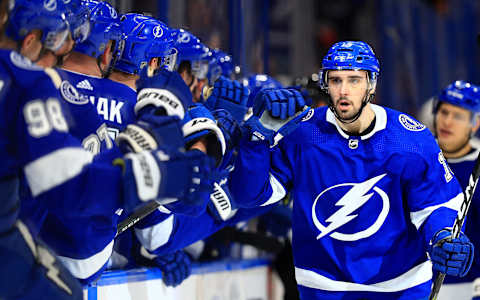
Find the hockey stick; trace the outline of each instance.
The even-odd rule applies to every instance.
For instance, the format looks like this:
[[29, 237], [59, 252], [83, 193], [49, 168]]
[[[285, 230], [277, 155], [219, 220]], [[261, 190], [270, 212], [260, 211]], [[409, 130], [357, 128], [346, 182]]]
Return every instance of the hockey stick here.
[[[480, 152], [476, 160], [475, 165], [470, 176], [468, 184], [464, 192], [464, 200], [461, 205], [460, 209], [458, 213], [452, 229], [452, 238], [458, 238], [465, 219], [467, 213], [473, 198], [474, 193], [480, 176]], [[429, 300], [436, 300], [438, 296], [440, 289], [445, 277], [445, 273], [438, 273], [438, 275], [434, 282], [431, 293], [430, 292]]]
[[141, 220], [152, 213], [162, 205], [177, 201], [177, 199], [167, 198], [159, 201], [158, 202], [153, 200], [148, 202], [136, 210], [129, 216], [124, 220], [117, 225], [117, 231], [116, 236], [124, 232], [136, 224]]

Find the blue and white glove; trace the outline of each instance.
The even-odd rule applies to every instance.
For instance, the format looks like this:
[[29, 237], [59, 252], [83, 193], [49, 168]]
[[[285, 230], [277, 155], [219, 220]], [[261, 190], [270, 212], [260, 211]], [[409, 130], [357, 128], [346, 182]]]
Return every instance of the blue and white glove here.
[[[273, 148], [282, 138], [295, 130], [301, 122], [310, 118], [313, 114], [313, 110], [305, 105], [305, 102], [300, 92], [294, 89], [261, 89], [255, 98], [253, 110], [253, 116], [248, 120], [253, 119], [247, 126], [247, 132], [254, 132], [253, 139], [268, 140]], [[271, 131], [275, 132], [271, 138]], [[264, 129], [259, 128], [264, 126]]]
[[119, 134], [115, 141], [123, 153], [133, 152], [137, 153], [143, 151], [148, 151], [155, 150], [159, 148], [169, 149], [172, 151], [183, 149], [185, 145], [180, 120], [178, 116], [158, 116], [153, 113], [145, 113], [135, 123], [127, 125], [126, 129]]
[[205, 210], [213, 185], [211, 172], [213, 168], [213, 162], [211, 158], [199, 151], [167, 153], [161, 150], [151, 152], [129, 153], [122, 159], [115, 160], [114, 164], [122, 166], [124, 179], [124, 191], [125, 207], [127, 211], [133, 211], [135, 207], [147, 201], [154, 200], [172, 212], [181, 214], [196, 215]]
[[243, 122], [248, 109], [247, 106], [249, 91], [247, 87], [243, 86], [240, 82], [228, 79], [222, 76], [215, 82], [211, 95], [207, 99], [204, 105], [212, 111], [218, 109], [224, 109], [230, 112], [239, 123]]
[[459, 237], [455, 239], [451, 239], [451, 231], [447, 229], [443, 229], [435, 234], [431, 242], [431, 247], [429, 252], [431, 260], [433, 264], [433, 270], [449, 275], [463, 277], [468, 273], [473, 261], [474, 251], [474, 247], [466, 235], [461, 232]]
[[226, 145], [225, 138], [221, 129], [219, 128], [215, 119], [211, 112], [201, 104], [194, 105], [186, 113], [182, 122], [183, 124], [182, 128], [185, 140], [186, 148], [189, 149], [193, 144], [201, 139], [205, 139], [207, 146], [207, 154], [215, 159], [217, 167], [221, 162], [226, 150]]
[[142, 110], [150, 106], [163, 110], [165, 115], [172, 116], [176, 115], [182, 120], [186, 111], [193, 103], [193, 97], [190, 90], [181, 77], [177, 72], [171, 72], [164, 69], [160, 69], [151, 77], [144, 72], [143, 71], [140, 78], [137, 82], [137, 89], [138, 93], [137, 98], [137, 102], [134, 109], [137, 116], [142, 115]]
[[213, 191], [210, 195], [210, 200], [207, 205], [207, 210], [213, 218], [219, 221], [225, 221], [233, 217], [237, 210], [237, 206], [229, 190], [227, 185], [228, 177], [229, 172], [224, 170], [222, 171], [216, 171], [213, 185]]

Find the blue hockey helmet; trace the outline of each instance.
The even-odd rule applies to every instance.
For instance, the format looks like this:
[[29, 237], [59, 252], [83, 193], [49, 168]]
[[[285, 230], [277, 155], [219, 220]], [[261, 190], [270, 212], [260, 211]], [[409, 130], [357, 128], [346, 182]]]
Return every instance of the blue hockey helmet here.
[[221, 75], [231, 79], [234, 71], [235, 66], [234, 66], [232, 57], [222, 51], [218, 49], [213, 49], [215, 50], [211, 50], [211, 57], [209, 63], [208, 71], [207, 76], [210, 83], [211, 84], [217, 80]]
[[174, 29], [173, 33], [175, 41], [174, 46], [178, 53], [176, 66], [177, 70], [182, 61], [187, 61], [191, 62], [192, 72], [194, 76], [200, 79], [204, 79], [207, 77], [209, 61], [209, 56], [211, 56], [209, 48], [204, 45], [199, 39], [189, 32], [183, 29]]
[[92, 57], [97, 58], [103, 54], [107, 46], [109, 41], [113, 41], [115, 49], [114, 48], [116, 54], [122, 40], [122, 32], [120, 28], [118, 15], [115, 9], [107, 2], [91, 0], [82, 0], [82, 7], [88, 9], [88, 16], [91, 26], [91, 30], [90, 34], [86, 40], [76, 45], [74, 50], [76, 51]]
[[473, 113], [473, 115], [480, 113], [480, 86], [478, 86], [466, 81], [459, 80], [454, 82], [449, 85], [444, 89], [440, 93], [437, 98], [437, 103], [434, 104], [434, 114], [438, 111], [439, 104], [444, 102], [467, 109]]
[[171, 30], [163, 23], [153, 18], [138, 14], [130, 13], [123, 15], [120, 19], [121, 27], [125, 37], [125, 45], [124, 50], [120, 58], [116, 64], [115, 69], [131, 74], [139, 74], [141, 69], [148, 65], [152, 58], [160, 58], [161, 65], [167, 61], [163, 59], [172, 55], [172, 48], [174, 41]]
[[320, 72], [320, 84], [322, 88], [327, 89], [327, 72], [330, 70], [364, 70], [368, 72], [369, 76], [369, 80], [373, 87], [375, 86], [380, 70], [379, 63], [372, 48], [366, 43], [362, 41], [343, 41], [334, 44], [330, 49], [322, 61], [322, 68]]
[[71, 32], [72, 38], [76, 44], [85, 41], [88, 37], [90, 33], [90, 29], [89, 12], [87, 8], [82, 5], [82, 0], [63, 0], [63, 1], [67, 8], [67, 19], [69, 23]]
[[63, 1], [53, 0], [37, 1], [39, 0], [18, 0], [15, 4], [9, 16], [9, 20], [6, 26], [6, 35], [13, 40], [19, 42], [23, 40], [27, 34], [36, 29], [41, 30], [41, 36], [40, 40], [44, 48], [55, 51], [61, 48], [68, 37], [70, 33], [70, 28], [67, 19], [68, 10]]

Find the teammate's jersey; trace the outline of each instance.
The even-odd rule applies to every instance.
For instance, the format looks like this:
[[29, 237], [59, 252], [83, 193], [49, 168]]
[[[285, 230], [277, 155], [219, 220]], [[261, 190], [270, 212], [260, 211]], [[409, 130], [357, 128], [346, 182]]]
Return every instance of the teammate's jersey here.
[[426, 248], [434, 233], [442, 228], [452, 226], [456, 214], [462, 200], [461, 190], [434, 139], [425, 126], [405, 114], [375, 105], [371, 105], [376, 117], [375, 125], [372, 131], [362, 136], [349, 136], [340, 128], [332, 112], [327, 108], [320, 108], [308, 114], [298, 128], [280, 141], [279, 146], [271, 150], [270, 162], [268, 145], [257, 142], [253, 147], [242, 144], [232, 176], [230, 189], [236, 199], [242, 199], [250, 205], [260, 205], [280, 200], [291, 189], [293, 198], [292, 242], [297, 281], [302, 299], [355, 299], [363, 297], [370, 299], [415, 299], [428, 296], [432, 274], [432, 265], [427, 259]]
[[[472, 266], [466, 276], [460, 277], [446, 276], [445, 283], [470, 282], [474, 281], [476, 278], [480, 277], [480, 232], [478, 232], [478, 225], [480, 221], [480, 192], [477, 190], [474, 194], [473, 199], [466, 218], [465, 225], [465, 232], [475, 247], [474, 260]], [[479, 153], [479, 149], [473, 149], [470, 153], [460, 158], [451, 159], [447, 159], [448, 163], [459, 182], [463, 190], [466, 188], [470, 176], [472, 172]]]
[[[80, 181], [87, 187], [105, 176], [108, 181], [120, 181], [120, 171], [116, 168], [104, 168], [103, 173], [94, 170], [97, 165], [91, 164], [92, 155], [81, 147], [80, 142], [69, 133], [70, 124], [65, 116], [65, 108], [60, 99], [58, 91], [61, 81], [58, 73], [51, 69], [40, 68], [14, 51], [0, 50], [0, 153], [2, 160], [0, 167], [0, 185], [2, 202], [0, 255], [5, 264], [0, 275], [4, 279], [0, 289], [0, 297], [10, 297], [30, 299], [37, 298], [81, 298], [81, 290], [56, 261], [50, 252], [36, 244], [23, 224], [16, 219], [20, 192], [19, 184], [21, 177], [28, 186], [27, 192], [34, 196], [35, 201], [50, 210], [64, 215], [90, 213], [87, 199], [95, 202], [99, 200], [89, 188], [79, 193]], [[68, 296], [73, 292], [75, 297]], [[42, 291], [41, 297], [37, 292]], [[22, 283], [20, 290], [18, 283]]]
[[136, 119], [134, 111], [134, 107], [136, 103], [137, 95], [136, 91], [125, 85], [111, 80], [90, 76], [69, 71], [66, 71], [72, 84], [77, 90], [81, 96], [80, 98], [85, 102], [88, 101], [95, 106], [98, 114], [107, 125], [110, 136], [114, 140], [120, 131], [124, 130], [128, 124], [133, 123]]
[[[44, 241], [56, 252], [60, 259], [71, 272], [75, 276], [80, 279], [82, 283], [86, 284], [97, 278], [105, 268], [112, 251], [118, 217], [116, 211], [120, 206], [113, 208], [108, 206], [103, 208], [101, 201], [97, 206], [97, 210], [94, 214], [87, 216], [67, 216], [50, 212], [45, 217], [39, 236]], [[97, 109], [89, 99], [108, 99], [94, 93], [102, 91], [98, 87], [88, 96], [79, 93], [77, 88], [71, 83], [83, 79], [83, 87], [91, 77], [61, 70], [57, 70], [62, 78], [60, 89], [62, 98], [69, 109], [69, 117], [71, 125], [71, 134], [81, 140], [84, 148], [95, 155], [101, 152], [104, 156], [107, 150], [114, 156], [122, 155], [110, 137], [103, 119], [97, 112]], [[118, 114], [124, 103], [120, 103], [117, 110]], [[104, 79], [98, 81], [97, 86], [102, 82], [111, 82]], [[114, 99], [108, 103], [115, 103]], [[119, 114], [118, 119], [122, 120]]]

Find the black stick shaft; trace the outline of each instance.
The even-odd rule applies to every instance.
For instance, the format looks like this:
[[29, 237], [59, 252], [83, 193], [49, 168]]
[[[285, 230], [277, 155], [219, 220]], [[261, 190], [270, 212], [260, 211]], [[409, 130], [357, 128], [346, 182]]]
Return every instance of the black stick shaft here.
[[[476, 162], [469, 179], [469, 182], [464, 192], [464, 200], [461, 206], [454, 224], [452, 230], [452, 238], [458, 238], [466, 216], [473, 198], [474, 193], [480, 176], [480, 152], [477, 157]], [[434, 282], [431, 293], [430, 292], [429, 300], [436, 300], [438, 296], [441, 286], [445, 278], [445, 274], [440, 272], [439, 272]]]

